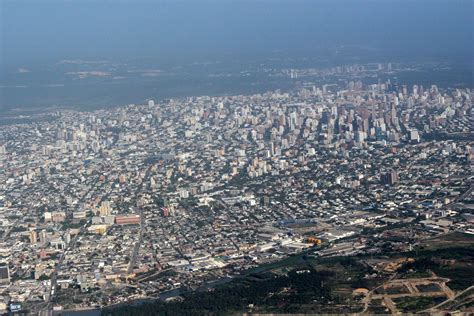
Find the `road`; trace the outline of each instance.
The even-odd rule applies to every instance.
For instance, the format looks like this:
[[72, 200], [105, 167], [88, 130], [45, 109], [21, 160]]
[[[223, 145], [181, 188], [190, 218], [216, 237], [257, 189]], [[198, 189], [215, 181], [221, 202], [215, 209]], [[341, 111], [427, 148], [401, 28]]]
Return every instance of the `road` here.
[[[390, 310], [393, 315], [399, 313], [396, 305], [392, 300], [405, 297], [438, 297], [445, 296], [449, 298], [448, 301], [452, 299], [455, 293], [445, 284], [451, 279], [439, 277], [433, 274], [433, 276], [428, 278], [400, 279], [394, 279], [398, 275], [394, 273], [393, 277], [381, 285], [371, 290], [363, 300], [364, 306], [362, 313], [366, 313], [372, 300], [377, 300], [381, 299]], [[385, 293], [376, 294], [375, 290], [380, 288], [387, 289], [391, 287], [403, 287], [407, 289], [408, 293], [391, 294]], [[439, 286], [439, 290], [426, 291], [422, 291], [416, 286], [423, 285], [428, 285], [431, 284], [435, 284]]]
[[466, 293], [470, 291], [474, 290], [474, 285], [473, 285], [460, 292], [456, 295], [442, 302], [441, 303], [426, 310], [425, 312], [430, 313], [432, 313], [439, 312], [439, 308], [448, 303], [457, 299]]
[[14, 227], [18, 227], [18, 224], [21, 222], [19, 221], [23, 218], [19, 219], [9, 226], [5, 232], [4, 233], [2, 237], [2, 242], [5, 242], [11, 232]]
[[[42, 308], [42, 311], [50, 312], [52, 309], [52, 300], [54, 296], [57, 289], [57, 276], [60, 269], [62, 265], [67, 251], [74, 248], [80, 235], [83, 234], [88, 225], [89, 221], [82, 226], [79, 232], [70, 242], [63, 253], [61, 255], [56, 265], [54, 270], [51, 275], [50, 282], [51, 280], [49, 293], [47, 301], [45, 302], [46, 306]], [[45, 314], [48, 315], [50, 314]]]
[[140, 247], [143, 241], [143, 234], [145, 225], [145, 221], [142, 207], [140, 207], [140, 229], [138, 241], [136, 243], [132, 251], [132, 252], [129, 264], [127, 271], [127, 274], [131, 274], [135, 265], [138, 255]]

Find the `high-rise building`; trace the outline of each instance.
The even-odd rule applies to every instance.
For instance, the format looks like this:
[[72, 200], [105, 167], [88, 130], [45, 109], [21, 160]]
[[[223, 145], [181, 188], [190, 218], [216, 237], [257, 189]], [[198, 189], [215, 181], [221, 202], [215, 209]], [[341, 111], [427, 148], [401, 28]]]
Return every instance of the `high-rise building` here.
[[122, 184], [126, 182], [126, 178], [125, 174], [120, 174], [119, 178], [119, 182]]
[[411, 129], [410, 132], [410, 140], [413, 141], [419, 142], [420, 141], [420, 137], [418, 132], [419, 131], [415, 129]]
[[162, 212], [162, 216], [165, 217], [169, 217], [170, 213], [169, 208], [165, 207], [164, 206], [161, 210]]
[[110, 215], [111, 211], [110, 201], [104, 201], [100, 204], [102, 205], [99, 208], [99, 215], [101, 216], [105, 216]]
[[399, 181], [398, 173], [394, 171], [392, 171], [381, 175], [381, 183], [385, 185], [393, 185]]
[[185, 189], [181, 189], [179, 192], [180, 198], [185, 199], [189, 197], [189, 191]]
[[291, 112], [289, 116], [289, 126], [290, 130], [295, 130], [298, 124], [298, 120], [297, 113], [295, 112]]
[[47, 238], [47, 234], [45, 230], [42, 230], [39, 235], [40, 241], [42, 243], [43, 243], [47, 242], [48, 236]]
[[4, 264], [2, 265], [0, 265], [0, 284], [9, 284], [10, 282], [9, 268], [8, 265]]
[[35, 244], [37, 241], [37, 234], [35, 230], [31, 230], [29, 233], [30, 242], [31, 244]]

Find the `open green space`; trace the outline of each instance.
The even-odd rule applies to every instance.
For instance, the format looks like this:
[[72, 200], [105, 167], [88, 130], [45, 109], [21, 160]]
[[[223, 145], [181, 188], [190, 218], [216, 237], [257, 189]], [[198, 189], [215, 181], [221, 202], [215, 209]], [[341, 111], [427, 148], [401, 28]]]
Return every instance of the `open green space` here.
[[[283, 260], [247, 270], [230, 282], [218, 286], [208, 291], [195, 292], [191, 291], [182, 294], [182, 300], [167, 303], [160, 301], [133, 306], [124, 306], [103, 311], [103, 315], [217, 315], [248, 312], [257, 313], [322, 313], [333, 314], [362, 312], [363, 305], [360, 299], [352, 297], [352, 291], [357, 288], [373, 289], [383, 284], [392, 277], [403, 278], [415, 275], [431, 276], [430, 270], [441, 277], [451, 278], [448, 284], [453, 290], [461, 290], [471, 286], [474, 275], [472, 264], [474, 260], [474, 249], [470, 247], [460, 247], [453, 243], [451, 248], [442, 248], [434, 250], [425, 249], [404, 253], [391, 253], [375, 256], [365, 256], [320, 258], [312, 256], [307, 252], [292, 256]], [[396, 299], [397, 308], [404, 312], [417, 312], [431, 307], [442, 302], [446, 297], [405, 297]], [[406, 262], [395, 274], [375, 271], [366, 262], [370, 259], [395, 260], [403, 257], [415, 258], [414, 262]], [[387, 313], [386, 307], [380, 302], [374, 301], [367, 307], [370, 313]], [[407, 289], [400, 287], [386, 289], [388, 294], [406, 293]], [[430, 285], [420, 287], [420, 291], [424, 292], [438, 289]], [[467, 306], [470, 302], [466, 302], [463, 306]]]

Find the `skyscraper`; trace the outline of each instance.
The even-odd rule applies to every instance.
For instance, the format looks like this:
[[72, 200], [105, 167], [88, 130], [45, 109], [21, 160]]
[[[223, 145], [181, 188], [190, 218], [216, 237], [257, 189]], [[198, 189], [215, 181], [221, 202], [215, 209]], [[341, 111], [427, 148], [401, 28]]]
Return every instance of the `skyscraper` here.
[[8, 265], [4, 264], [2, 265], [0, 265], [0, 284], [9, 284], [10, 282], [9, 268]]

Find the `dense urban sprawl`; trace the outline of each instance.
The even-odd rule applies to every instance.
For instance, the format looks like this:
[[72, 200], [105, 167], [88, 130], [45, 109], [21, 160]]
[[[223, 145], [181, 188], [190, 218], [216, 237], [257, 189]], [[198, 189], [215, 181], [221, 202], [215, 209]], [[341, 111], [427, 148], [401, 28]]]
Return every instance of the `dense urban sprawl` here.
[[[3, 126], [0, 131], [0, 185], [1, 261], [0, 310], [16, 304], [31, 310], [50, 308], [77, 308], [111, 305], [130, 300], [154, 298], [177, 289], [196, 289], [237, 274], [241, 271], [306, 250], [319, 256], [379, 252], [388, 247], [402, 251], [410, 249], [424, 238], [452, 231], [474, 233], [473, 194], [473, 111], [471, 90], [397, 85], [388, 81], [369, 85], [356, 80], [344, 86], [328, 85], [308, 87], [289, 92], [274, 91], [261, 94], [214, 97], [189, 97], [91, 112], [59, 111], [52, 120]], [[374, 242], [371, 236], [389, 232], [393, 227], [405, 229], [398, 241], [389, 244]]]

